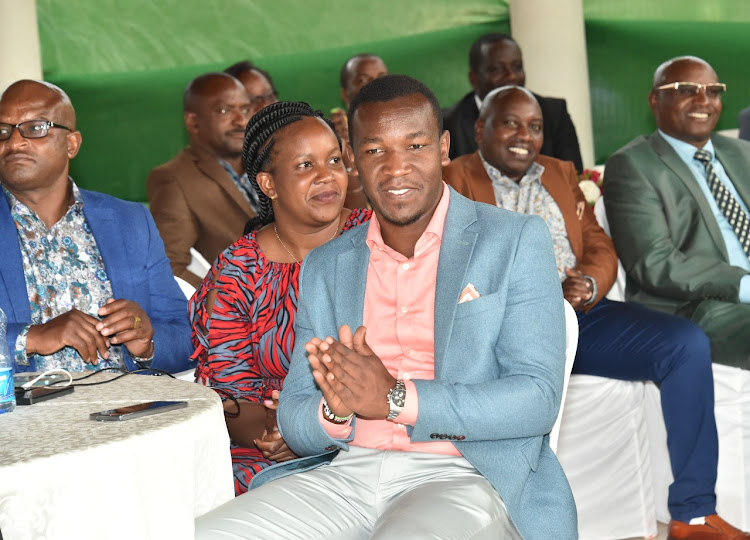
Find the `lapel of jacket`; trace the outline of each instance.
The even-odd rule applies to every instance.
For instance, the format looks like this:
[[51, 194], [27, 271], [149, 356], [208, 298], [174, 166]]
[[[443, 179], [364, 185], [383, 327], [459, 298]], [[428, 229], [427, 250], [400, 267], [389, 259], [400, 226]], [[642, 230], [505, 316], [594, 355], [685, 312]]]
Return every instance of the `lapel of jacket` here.
[[497, 207], [497, 202], [492, 181], [489, 177], [482, 162], [478, 151], [467, 158], [467, 184], [470, 186], [472, 195], [471, 199], [478, 202], [483, 202]]
[[[107, 275], [111, 285], [114, 298], [120, 298], [127, 297], [132, 299], [134, 291], [127, 290], [129, 285], [133, 283], [132, 275], [134, 262], [128, 257], [125, 237], [130, 231], [120, 229], [115, 215], [116, 209], [106, 203], [106, 199], [97, 193], [81, 189], [81, 196], [83, 200], [83, 211], [95, 238], [97, 247], [101, 255]], [[127, 275], [129, 279], [112, 279], [115, 274], [119, 277]]]
[[333, 306], [336, 312], [334, 316], [337, 327], [343, 324], [348, 324], [354, 332], [363, 322], [364, 301], [370, 251], [366, 243], [367, 232], [369, 228], [369, 222], [353, 228], [343, 236], [351, 242], [351, 247], [336, 257], [335, 286], [334, 284], [335, 296]]
[[[0, 252], [4, 260], [0, 268], [0, 278], [6, 290], [6, 294], [10, 303], [10, 307], [14, 313], [6, 313], [8, 320], [29, 321], [31, 316], [18, 234], [16, 227], [11, 214], [9, 204], [4, 194], [0, 193]], [[9, 306], [2, 306], [5, 310]]]
[[[666, 166], [681, 180], [692, 196], [698, 206], [709, 233], [720, 252], [728, 259], [726, 245], [716, 220], [703, 192], [697, 183], [695, 177], [688, 167], [674, 150], [656, 131], [649, 139], [651, 146]], [[675, 209], [666, 209], [667, 213]]]
[[720, 161], [732, 183], [746, 206], [750, 207], [750, 181], [746, 180], [750, 165], [749, 152], [743, 154], [740, 147], [720, 135], [713, 134], [712, 139], [717, 158]]
[[223, 166], [218, 162], [218, 158], [206, 150], [196, 145], [190, 145], [187, 150], [194, 162], [196, 167], [220, 186], [226, 193], [243, 211], [249, 215], [256, 215], [250, 205]]
[[450, 188], [450, 201], [441, 243], [436, 282], [434, 325], [434, 342], [435, 378], [440, 378], [446, 367], [446, 354], [452, 331], [458, 300], [463, 289], [467, 284], [466, 275], [478, 234], [469, 227], [477, 220], [476, 210], [473, 203]]

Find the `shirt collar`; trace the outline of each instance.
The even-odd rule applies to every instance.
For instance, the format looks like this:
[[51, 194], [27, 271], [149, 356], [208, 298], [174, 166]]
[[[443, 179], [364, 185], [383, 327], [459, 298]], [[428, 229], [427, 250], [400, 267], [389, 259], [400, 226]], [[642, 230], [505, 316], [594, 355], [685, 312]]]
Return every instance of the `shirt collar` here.
[[[12, 211], [20, 215], [29, 215], [39, 219], [33, 211], [20, 201], [9, 191], [3, 185], [3, 191]], [[68, 179], [72, 187], [72, 192], [74, 200], [66, 212], [65, 216], [72, 211], [82, 211], [84, 203], [80, 190], [70, 175]]]
[[[445, 182], [443, 182], [443, 191], [439, 202], [425, 230], [416, 243], [414, 253], [415, 258], [419, 256], [423, 253], [435, 242], [441, 243], [443, 232], [448, 210], [450, 197], [450, 190]], [[385, 244], [382, 238], [381, 228], [376, 214], [374, 212], [371, 218], [366, 241], [371, 251], [375, 249], [388, 253], [393, 258], [397, 260], [407, 260], [404, 256]]]
[[529, 167], [521, 180], [517, 183], [502, 173], [501, 171], [490, 164], [483, 158], [481, 151], [478, 151], [479, 155], [486, 172], [494, 185], [505, 187], [510, 186], [519, 186], [537, 182], [541, 183], [541, 177], [544, 171], [544, 166], [534, 161]]
[[218, 161], [221, 166], [230, 174], [231, 178], [236, 179], [243, 179], [247, 178], [247, 174], [246, 170], [242, 175], [237, 174], [233, 167], [225, 160], [219, 158]]
[[[698, 149], [694, 146], [686, 142], [680, 140], [665, 133], [659, 129], [658, 132], [675, 151], [685, 163], [690, 164], [694, 161], [695, 154]], [[701, 149], [708, 152], [713, 160], [715, 156], [713, 144], [710, 137], [708, 141]]]
[[474, 95], [475, 101], [478, 110], [481, 110], [482, 102], [483, 102], [482, 99], [481, 100], [475, 92]]

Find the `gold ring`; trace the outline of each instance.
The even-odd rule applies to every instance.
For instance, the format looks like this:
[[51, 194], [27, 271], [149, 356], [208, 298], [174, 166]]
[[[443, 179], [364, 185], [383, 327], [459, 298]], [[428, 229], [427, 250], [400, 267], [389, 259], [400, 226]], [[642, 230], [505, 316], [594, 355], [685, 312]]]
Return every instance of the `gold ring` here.
[[141, 322], [141, 318], [137, 316], [134, 316], [134, 324], [133, 328], [137, 330], [140, 326]]

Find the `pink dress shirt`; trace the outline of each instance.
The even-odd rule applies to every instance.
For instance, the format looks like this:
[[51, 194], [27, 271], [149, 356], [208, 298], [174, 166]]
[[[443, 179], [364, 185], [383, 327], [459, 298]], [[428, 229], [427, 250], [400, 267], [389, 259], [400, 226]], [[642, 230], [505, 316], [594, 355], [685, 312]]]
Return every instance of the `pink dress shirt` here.
[[[394, 378], [404, 380], [406, 391], [405, 408], [394, 421], [357, 419], [355, 436], [350, 445], [383, 450], [414, 451], [459, 456], [459, 452], [451, 442], [444, 441], [412, 443], [405, 425], [414, 425], [417, 420], [419, 405], [417, 391], [412, 379], [434, 379], [434, 308], [437, 271], [442, 235], [449, 204], [450, 192], [445, 183], [441, 199], [428, 225], [416, 244], [413, 258], [408, 259], [384, 243], [376, 214], [372, 215], [366, 241], [370, 249], [369, 265], [365, 293], [363, 323], [367, 330], [366, 341]], [[350, 424], [337, 425], [326, 420], [320, 412], [319, 418], [327, 433], [335, 438], [346, 438], [352, 430]]]

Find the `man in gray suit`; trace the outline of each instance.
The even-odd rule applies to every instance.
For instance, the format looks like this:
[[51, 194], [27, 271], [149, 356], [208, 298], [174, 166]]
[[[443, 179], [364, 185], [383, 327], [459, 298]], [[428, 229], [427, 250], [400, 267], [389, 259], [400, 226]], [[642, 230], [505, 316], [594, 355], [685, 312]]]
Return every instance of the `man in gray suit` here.
[[739, 138], [750, 142], [750, 106], [740, 111], [738, 116]]
[[368, 83], [354, 99], [349, 110], [351, 151], [374, 211], [371, 221], [309, 253], [301, 272], [294, 355], [277, 411], [280, 432], [301, 459], [270, 467], [256, 476], [251, 491], [196, 520], [196, 538], [225, 538], [227, 533], [250, 538], [377, 538], [568, 539], [577, 537], [575, 505], [565, 476], [547, 441], [561, 400], [565, 339], [563, 303], [550, 236], [542, 220], [470, 201], [446, 186], [442, 179], [442, 166], [448, 163], [449, 134], [443, 130], [439, 105], [433, 93], [420, 82], [402, 75], [389, 75]]
[[627, 297], [656, 309], [685, 316], [699, 324], [711, 340], [713, 362], [750, 369], [750, 199], [750, 143], [712, 134], [722, 110], [721, 97], [725, 88], [710, 65], [697, 57], [680, 57], [665, 62], [655, 72], [649, 102], [659, 129], [647, 137], [639, 137], [611, 157], [605, 171], [605, 203], [614, 242], [627, 274]]
[[191, 248], [195, 249], [210, 263], [229, 245], [243, 235], [246, 222], [257, 214], [257, 197], [245, 173], [241, 157], [245, 127], [252, 113], [252, 106], [246, 89], [236, 78], [224, 73], [207, 73], [188, 83], [183, 100], [185, 126], [191, 143], [170, 161], [153, 169], [148, 176], [147, 191], [151, 212], [164, 242], [174, 275], [180, 277], [196, 287], [200, 285], [202, 278], [187, 269], [191, 261]]

